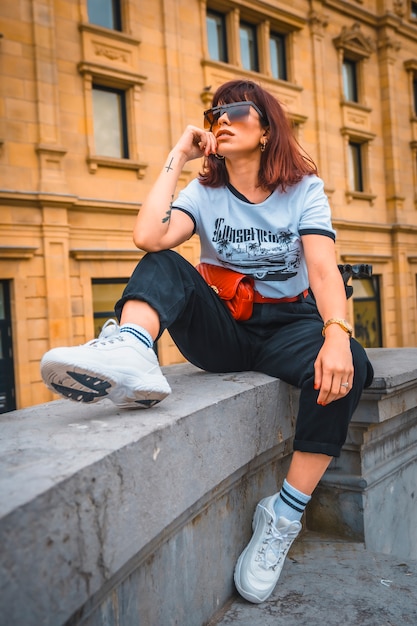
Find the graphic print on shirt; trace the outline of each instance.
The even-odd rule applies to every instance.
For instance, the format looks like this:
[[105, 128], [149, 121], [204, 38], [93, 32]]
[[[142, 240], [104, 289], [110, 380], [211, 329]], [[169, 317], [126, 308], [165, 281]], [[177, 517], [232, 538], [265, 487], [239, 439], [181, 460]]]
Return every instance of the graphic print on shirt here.
[[226, 266], [230, 265], [240, 267], [243, 273], [252, 275], [256, 279], [262, 281], [285, 281], [296, 276], [301, 260], [300, 239], [298, 235], [288, 230], [283, 230], [274, 232], [253, 227], [247, 228], [234, 228], [225, 223], [224, 218], [216, 218], [212, 241], [216, 248], [221, 263]]

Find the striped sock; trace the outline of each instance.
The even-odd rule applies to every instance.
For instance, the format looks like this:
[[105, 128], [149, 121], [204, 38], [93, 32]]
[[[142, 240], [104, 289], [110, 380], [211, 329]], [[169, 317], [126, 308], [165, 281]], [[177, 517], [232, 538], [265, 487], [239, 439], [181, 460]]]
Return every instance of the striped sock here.
[[146, 329], [138, 325], [129, 323], [130, 324], [123, 324], [120, 328], [120, 333], [128, 333], [136, 339], [142, 342], [146, 347], [151, 348], [153, 347], [153, 341], [151, 336]]
[[274, 503], [274, 508], [277, 518], [277, 519], [282, 516], [291, 521], [300, 521], [306, 506], [312, 497], [299, 491], [293, 487], [284, 479], [283, 485], [280, 492]]

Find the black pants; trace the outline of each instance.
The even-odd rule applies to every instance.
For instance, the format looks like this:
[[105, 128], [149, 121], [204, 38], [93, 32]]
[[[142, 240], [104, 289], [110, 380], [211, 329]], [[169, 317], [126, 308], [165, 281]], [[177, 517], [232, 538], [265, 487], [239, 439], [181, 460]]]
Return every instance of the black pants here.
[[252, 317], [246, 322], [235, 322], [225, 305], [189, 262], [171, 250], [146, 254], [134, 271], [115, 309], [119, 320], [124, 303], [129, 300], [144, 300], [158, 312], [161, 324], [160, 335], [167, 328], [184, 357], [199, 368], [212, 372], [257, 371], [279, 378], [301, 389], [294, 445], [294, 450], [338, 456], [345, 441], [349, 423], [364, 388], [372, 383], [373, 369], [363, 348], [352, 338], [351, 345], [355, 369], [353, 387], [346, 396], [323, 407], [317, 404], [318, 391], [314, 389], [314, 363], [324, 340], [321, 334], [323, 322], [310, 295], [301, 303], [255, 304]]

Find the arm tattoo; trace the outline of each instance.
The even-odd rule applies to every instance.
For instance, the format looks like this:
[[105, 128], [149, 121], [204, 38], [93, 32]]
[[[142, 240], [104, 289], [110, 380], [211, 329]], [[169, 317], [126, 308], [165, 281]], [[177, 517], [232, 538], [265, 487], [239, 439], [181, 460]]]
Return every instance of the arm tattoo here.
[[165, 168], [167, 172], [167, 173], [171, 170], [173, 170], [173, 167], [172, 169], [171, 165], [174, 159], [174, 157], [172, 157], [169, 163]]
[[171, 216], [173, 200], [174, 199], [174, 195], [172, 195], [170, 204], [169, 209], [166, 213], [166, 218], [165, 216], [162, 220], [162, 223], [165, 223], [169, 221]]

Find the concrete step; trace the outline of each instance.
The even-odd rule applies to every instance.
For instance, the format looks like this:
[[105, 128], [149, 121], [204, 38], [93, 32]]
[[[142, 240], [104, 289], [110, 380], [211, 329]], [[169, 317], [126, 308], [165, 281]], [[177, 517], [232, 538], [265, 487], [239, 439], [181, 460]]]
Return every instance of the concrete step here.
[[293, 546], [287, 559], [279, 582], [273, 594], [267, 602], [259, 605], [251, 604], [238, 597], [210, 622], [210, 626], [223, 626], [234, 624], [241, 626], [336, 626], [417, 626], [417, 561], [400, 559], [395, 557], [367, 551], [363, 544], [328, 539], [315, 533], [306, 532]]

